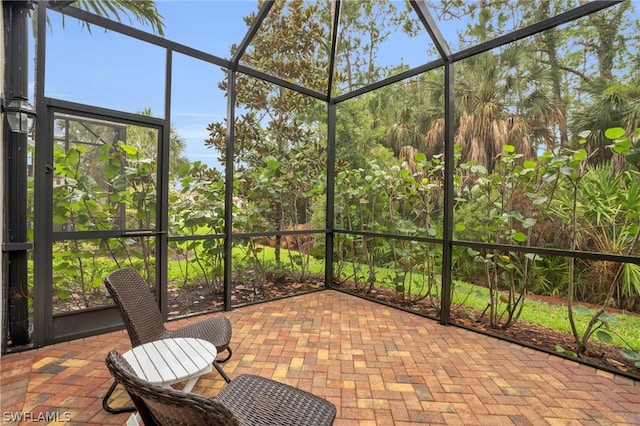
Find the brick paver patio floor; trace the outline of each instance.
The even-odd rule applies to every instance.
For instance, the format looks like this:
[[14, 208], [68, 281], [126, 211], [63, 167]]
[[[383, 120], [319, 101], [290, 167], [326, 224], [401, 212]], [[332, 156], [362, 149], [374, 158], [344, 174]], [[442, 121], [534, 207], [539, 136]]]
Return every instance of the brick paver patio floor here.
[[[226, 313], [233, 325], [233, 357], [222, 367], [231, 378], [242, 373], [257, 374], [299, 387], [326, 398], [337, 406], [336, 425], [398, 425], [421, 424], [486, 425], [640, 425], [640, 383], [551, 355], [451, 326], [445, 327], [434, 321], [335, 291], [324, 291], [241, 308]], [[112, 415], [102, 410], [102, 398], [112, 381], [104, 363], [105, 356], [111, 348], [123, 352], [131, 348], [126, 332], [120, 331], [5, 356], [1, 360], [1, 424], [29, 424], [58, 412], [58, 420], [70, 422], [54, 424], [95, 425], [123, 425], [129, 414]], [[214, 371], [201, 378], [193, 391], [214, 397], [225, 383]], [[128, 398], [118, 386], [112, 405], [128, 404]], [[199, 318], [168, 323], [171, 328]], [[16, 415], [27, 421], [15, 422]]]

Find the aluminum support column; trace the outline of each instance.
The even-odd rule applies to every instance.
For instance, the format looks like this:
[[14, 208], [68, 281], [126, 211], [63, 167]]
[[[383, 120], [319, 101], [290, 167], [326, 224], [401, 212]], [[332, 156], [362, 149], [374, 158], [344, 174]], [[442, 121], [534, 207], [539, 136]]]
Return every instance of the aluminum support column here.
[[[27, 267], [29, 244], [27, 240], [27, 137], [27, 133], [13, 133], [5, 121], [3, 133], [5, 160], [5, 196], [3, 201], [6, 215], [4, 220], [3, 271], [5, 271], [5, 287], [8, 291], [3, 295], [7, 301], [8, 334], [3, 337], [11, 340], [11, 346], [21, 346], [30, 343], [28, 301], [29, 297]], [[3, 92], [5, 99], [28, 99], [28, 37], [29, 3], [21, 1], [3, 1], [5, 50], [5, 86]]]

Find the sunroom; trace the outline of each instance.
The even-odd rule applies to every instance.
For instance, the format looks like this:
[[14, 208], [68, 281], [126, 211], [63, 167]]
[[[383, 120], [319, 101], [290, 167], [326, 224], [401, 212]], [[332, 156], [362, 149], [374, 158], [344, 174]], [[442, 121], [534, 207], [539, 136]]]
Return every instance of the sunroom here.
[[4, 1], [3, 112], [2, 354], [19, 353], [123, 330], [122, 320], [102, 282], [110, 271], [132, 266], [145, 278], [165, 319], [175, 323], [213, 314], [242, 316], [244, 310], [328, 291], [360, 298], [399, 315], [410, 313], [439, 326], [468, 329], [635, 381], [640, 377], [640, 179], [640, 58], [639, 4], [631, 1], [418, 1], [245, 1], [141, 2]]

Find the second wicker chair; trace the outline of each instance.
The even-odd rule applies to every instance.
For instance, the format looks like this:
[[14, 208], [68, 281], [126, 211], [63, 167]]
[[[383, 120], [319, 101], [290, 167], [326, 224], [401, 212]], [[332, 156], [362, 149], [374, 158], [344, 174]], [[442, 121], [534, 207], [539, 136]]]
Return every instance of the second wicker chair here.
[[215, 398], [210, 398], [151, 384], [136, 376], [135, 372], [125, 359], [115, 351], [111, 351], [106, 358], [107, 367], [117, 382], [122, 384], [131, 397], [145, 425], [187, 425], [191, 426], [210, 425], [259, 426], [319, 426], [332, 425], [336, 414], [336, 407], [324, 399], [303, 390], [262, 377], [246, 374], [240, 375], [224, 387]]

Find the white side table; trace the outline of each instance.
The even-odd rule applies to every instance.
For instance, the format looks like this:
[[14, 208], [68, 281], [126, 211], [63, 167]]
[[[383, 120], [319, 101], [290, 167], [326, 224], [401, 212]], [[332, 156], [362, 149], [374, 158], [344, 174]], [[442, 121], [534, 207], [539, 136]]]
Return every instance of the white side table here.
[[[192, 338], [171, 338], [147, 343], [136, 347], [122, 354], [139, 377], [153, 384], [167, 387], [180, 381], [188, 380], [183, 390], [186, 392], [190, 392], [201, 375], [211, 372], [217, 353], [216, 347], [208, 341]], [[130, 425], [138, 425], [138, 415], [134, 412], [126, 423]]]

